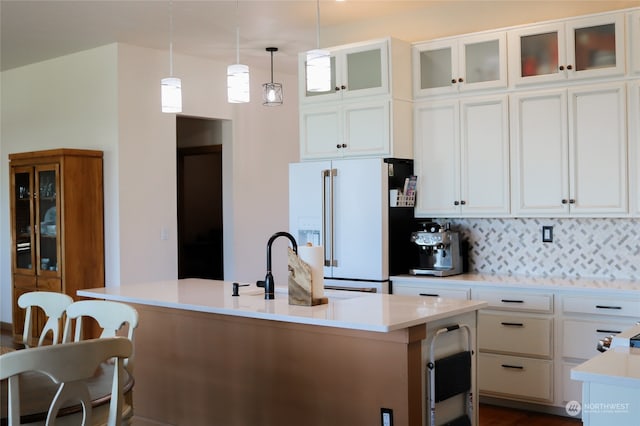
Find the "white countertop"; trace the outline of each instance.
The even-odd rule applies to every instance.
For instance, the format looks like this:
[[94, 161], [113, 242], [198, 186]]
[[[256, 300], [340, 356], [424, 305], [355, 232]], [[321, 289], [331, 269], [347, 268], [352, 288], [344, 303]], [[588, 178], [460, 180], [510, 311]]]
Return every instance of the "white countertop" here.
[[636, 388], [640, 387], [640, 348], [618, 347], [614, 347], [603, 353], [571, 369], [571, 379], [586, 382], [592, 382], [610, 385]]
[[80, 296], [153, 306], [259, 319], [378, 332], [388, 332], [426, 323], [480, 309], [486, 306], [486, 302], [367, 293], [326, 291], [325, 295], [329, 297], [329, 303], [312, 307], [289, 305], [286, 288], [276, 288], [276, 296], [274, 300], [264, 300], [264, 289], [252, 285], [248, 287], [240, 287], [240, 296], [232, 297], [232, 282], [198, 279], [186, 279], [82, 290], [76, 292]]
[[572, 278], [550, 277], [533, 277], [517, 275], [503, 275], [480, 273], [467, 273], [446, 277], [404, 275], [392, 276], [391, 281], [411, 282], [420, 285], [436, 284], [483, 285], [529, 288], [535, 289], [546, 288], [554, 290], [577, 290], [581, 289], [594, 291], [603, 290], [617, 290], [633, 292], [640, 292], [640, 281], [628, 280], [619, 280], [600, 278]]

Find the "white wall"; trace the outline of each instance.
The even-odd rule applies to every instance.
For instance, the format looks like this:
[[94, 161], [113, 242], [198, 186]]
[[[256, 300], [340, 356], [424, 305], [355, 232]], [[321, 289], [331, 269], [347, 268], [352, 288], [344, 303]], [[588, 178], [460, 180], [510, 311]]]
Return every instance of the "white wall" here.
[[[116, 64], [117, 50], [115, 45], [111, 45], [3, 72], [0, 77], [2, 88], [0, 116], [2, 120], [0, 134], [1, 151], [0, 166], [0, 321], [11, 322], [11, 247], [9, 225], [9, 186], [8, 155], [12, 153], [63, 147], [104, 150], [105, 201], [110, 202], [118, 192], [111, 178], [117, 168], [116, 150], [118, 138], [117, 131], [117, 73]], [[113, 233], [113, 216], [107, 211], [105, 231], [108, 235]]]
[[[3, 72], [2, 76], [2, 106], [0, 200], [0, 322], [11, 322], [11, 278], [7, 155], [11, 153], [61, 147], [101, 149], [105, 152], [105, 225], [106, 281], [108, 286], [177, 278], [177, 232], [175, 115], [161, 113], [159, 82], [168, 70], [167, 52], [114, 44]], [[277, 79], [285, 86], [285, 105], [277, 108], [263, 107], [261, 103], [261, 83], [269, 80], [268, 61], [265, 56], [265, 69], [251, 69], [252, 100], [251, 104], [231, 105], [226, 102], [226, 64], [186, 56], [174, 55], [174, 71], [183, 81], [183, 115], [232, 120], [233, 126], [224, 130], [223, 155], [225, 250], [225, 280], [252, 281], [264, 278], [266, 241], [273, 232], [288, 229], [287, 164], [298, 159], [298, 141], [296, 76], [280, 75]], [[274, 271], [277, 281], [286, 283], [286, 250], [275, 248]], [[160, 240], [161, 228], [168, 229], [169, 240]]]

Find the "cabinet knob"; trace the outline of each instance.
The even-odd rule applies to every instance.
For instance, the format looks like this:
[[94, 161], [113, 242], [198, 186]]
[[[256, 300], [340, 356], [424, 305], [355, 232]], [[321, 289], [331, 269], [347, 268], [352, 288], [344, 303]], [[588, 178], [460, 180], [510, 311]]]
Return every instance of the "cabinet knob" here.
[[466, 205], [466, 201], [462, 200], [460, 202], [461, 205]]
[[453, 84], [454, 84], [458, 81], [456, 79], [452, 79], [451, 82]]
[[454, 201], [454, 205], [457, 206], [460, 204], [459, 201], [455, 200], [457, 201]]
[[566, 199], [562, 199], [561, 203], [563, 204], [567, 204], [568, 202], [568, 200]]
[[340, 149], [341, 148], [341, 144], [337, 144], [336, 147], [336, 148]]
[[572, 65], [567, 65], [567, 69], [570, 70], [574, 69], [573, 68]]
[[336, 86], [334, 90], [337, 92], [338, 91], [340, 91], [340, 87]]
[[464, 81], [463, 78], [459, 78], [458, 81], [460, 83], [462, 83]]
[[560, 71], [563, 71], [564, 70], [564, 66], [562, 65], [560, 65], [559, 68]]
[[341, 90], [346, 90], [347, 87], [345, 85], [341, 85]]
[[341, 146], [342, 148], [346, 148], [347, 146], [344, 142]]
[[569, 204], [575, 204], [576, 200], [575, 202], [575, 199], [570, 199], [569, 202]]

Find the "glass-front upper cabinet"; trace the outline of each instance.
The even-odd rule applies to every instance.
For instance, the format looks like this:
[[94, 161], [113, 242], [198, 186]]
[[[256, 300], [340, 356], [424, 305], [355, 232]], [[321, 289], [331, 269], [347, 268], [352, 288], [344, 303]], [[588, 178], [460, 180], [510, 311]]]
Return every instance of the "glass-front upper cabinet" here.
[[413, 78], [414, 96], [417, 97], [458, 92], [459, 91], [495, 88], [503, 88], [507, 86], [507, 69], [506, 32], [497, 32], [416, 44], [412, 47], [413, 63]]
[[541, 83], [567, 79], [600, 77], [625, 74], [624, 27], [624, 14], [609, 14], [513, 30], [508, 33], [509, 50], [509, 63], [510, 81], [514, 84]]
[[33, 271], [35, 259], [33, 215], [34, 206], [32, 196], [34, 184], [34, 176], [33, 169], [29, 167], [13, 168], [12, 179], [12, 209], [14, 210], [12, 227], [12, 231], [15, 235], [14, 241], [13, 254], [14, 267], [16, 270]]
[[40, 273], [47, 273], [51, 272], [56, 273], [58, 270], [59, 248], [58, 240], [59, 226], [59, 222], [57, 213], [58, 203], [57, 203], [59, 188], [59, 167], [56, 163], [56, 165], [36, 166], [36, 182], [37, 194], [35, 199], [37, 220], [38, 238], [38, 251], [39, 269]]
[[346, 99], [356, 97], [385, 94], [389, 93], [388, 50], [388, 40], [374, 41], [349, 45], [334, 49], [330, 49], [331, 55], [331, 89], [326, 92], [308, 92], [306, 85], [306, 58], [304, 53], [299, 56], [299, 75], [305, 77], [300, 79], [300, 85], [301, 101], [310, 102]]

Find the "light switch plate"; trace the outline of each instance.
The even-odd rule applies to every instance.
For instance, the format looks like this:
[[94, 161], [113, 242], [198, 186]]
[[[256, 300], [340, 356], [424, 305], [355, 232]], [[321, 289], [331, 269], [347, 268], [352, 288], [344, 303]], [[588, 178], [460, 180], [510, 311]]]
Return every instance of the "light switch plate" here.
[[553, 242], [553, 226], [543, 226], [542, 229], [542, 241], [546, 243], [549, 243]]

